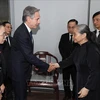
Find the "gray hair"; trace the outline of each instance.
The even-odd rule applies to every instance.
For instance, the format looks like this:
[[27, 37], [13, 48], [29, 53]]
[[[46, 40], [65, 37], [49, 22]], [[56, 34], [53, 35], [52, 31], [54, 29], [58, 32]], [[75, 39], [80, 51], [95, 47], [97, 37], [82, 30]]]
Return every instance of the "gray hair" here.
[[93, 33], [91, 32], [89, 27], [85, 24], [81, 24], [77, 25], [78, 30], [80, 34], [82, 34], [86, 33], [86, 36], [88, 40], [92, 40], [91, 39]]
[[30, 18], [34, 18], [33, 17], [35, 13], [35, 12], [39, 12], [41, 10], [39, 9], [38, 9], [32, 6], [28, 6], [24, 9], [23, 14], [22, 21], [25, 22], [28, 15]]
[[77, 25], [79, 33], [83, 34], [84, 33], [89, 33], [90, 31], [89, 27], [85, 24], [80, 24], [78, 25]]

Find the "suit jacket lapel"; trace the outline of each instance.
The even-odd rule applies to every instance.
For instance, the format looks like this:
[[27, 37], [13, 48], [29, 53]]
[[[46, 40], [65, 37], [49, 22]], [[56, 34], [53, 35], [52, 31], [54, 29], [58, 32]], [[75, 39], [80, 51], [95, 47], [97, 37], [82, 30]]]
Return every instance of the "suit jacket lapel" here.
[[27, 29], [24, 23], [23, 24], [25, 31], [26, 29], [26, 34], [27, 34], [31, 44], [33, 47], [33, 44], [31, 40], [30, 34]]
[[100, 32], [97, 38], [98, 43], [100, 43]]
[[94, 32], [93, 30], [93, 37], [94, 35], [93, 40], [94, 40], [98, 43], [100, 43], [100, 33], [97, 38], [96, 36], [96, 31], [97, 33], [96, 29]]

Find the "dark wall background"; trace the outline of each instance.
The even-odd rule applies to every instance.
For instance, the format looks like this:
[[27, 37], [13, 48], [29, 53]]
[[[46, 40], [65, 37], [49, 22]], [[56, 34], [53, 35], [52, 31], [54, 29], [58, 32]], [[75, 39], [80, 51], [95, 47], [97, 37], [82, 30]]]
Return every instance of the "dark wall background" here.
[[10, 16], [9, 13], [10, 15], [9, 10], [9, 0], [0, 0], [0, 22], [7, 21], [10, 19]]

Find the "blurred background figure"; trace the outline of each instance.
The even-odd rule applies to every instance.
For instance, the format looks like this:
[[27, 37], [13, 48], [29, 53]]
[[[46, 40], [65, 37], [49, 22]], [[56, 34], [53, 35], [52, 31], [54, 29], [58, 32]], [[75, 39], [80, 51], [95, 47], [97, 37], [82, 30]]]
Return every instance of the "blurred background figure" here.
[[[95, 41], [98, 43], [100, 49], [100, 11], [99, 11], [95, 13], [94, 13], [92, 17], [94, 26], [95, 28], [94, 32], [93, 30], [94, 36], [93, 37]], [[94, 38], [94, 37], [95, 37], [96, 38]]]
[[6, 67], [4, 57], [2, 51], [4, 49], [2, 49], [4, 41], [5, 41], [5, 29], [3, 25], [3, 24], [0, 23], [0, 100], [1, 100], [3, 95], [1, 94], [4, 93], [4, 89], [5, 89], [4, 83], [6, 75]]
[[3, 24], [5, 28], [6, 36], [10, 36], [11, 35], [12, 27], [11, 23], [7, 21], [5, 22], [3, 22]]
[[10, 22], [6, 21], [4, 22], [3, 23], [4, 28], [5, 26], [5, 30], [6, 40], [3, 45], [3, 52], [5, 60], [5, 62], [7, 69], [6, 67], [7, 71], [6, 74], [7, 72], [6, 76], [5, 85], [6, 86], [5, 95], [6, 100], [13, 100], [14, 96], [13, 98], [13, 91], [11, 78], [9, 76], [11, 75], [11, 71], [9, 70], [11, 66], [10, 62], [10, 58], [11, 46], [12, 37], [11, 36], [12, 26]]

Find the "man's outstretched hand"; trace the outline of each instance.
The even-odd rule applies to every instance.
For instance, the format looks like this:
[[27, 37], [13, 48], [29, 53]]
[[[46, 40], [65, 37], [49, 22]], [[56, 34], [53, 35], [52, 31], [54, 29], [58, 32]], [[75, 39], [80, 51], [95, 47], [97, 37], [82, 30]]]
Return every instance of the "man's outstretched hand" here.
[[50, 65], [47, 71], [50, 72], [54, 70], [55, 70], [55, 69], [60, 67], [58, 63], [51, 63], [48, 65]]

